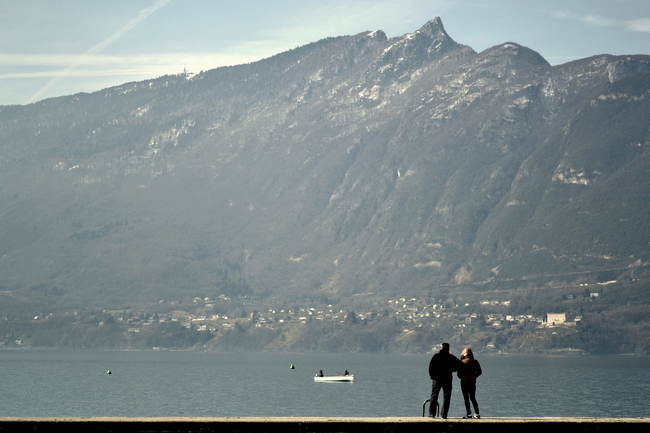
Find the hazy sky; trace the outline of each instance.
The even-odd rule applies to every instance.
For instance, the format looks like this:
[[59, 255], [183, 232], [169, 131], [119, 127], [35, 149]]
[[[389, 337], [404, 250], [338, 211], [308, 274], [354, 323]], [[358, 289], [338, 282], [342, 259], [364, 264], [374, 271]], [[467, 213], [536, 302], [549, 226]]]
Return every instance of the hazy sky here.
[[457, 42], [471, 46], [478, 52], [504, 42], [516, 42], [537, 51], [553, 65], [598, 54], [650, 54], [650, 0], [445, 0], [277, 0], [271, 1], [235, 0], [0, 0], [0, 104], [24, 104], [55, 96], [94, 91], [131, 81], [137, 81], [182, 72], [184, 68], [195, 73], [221, 66], [251, 62], [331, 36], [353, 35], [368, 30], [384, 30], [389, 38], [414, 32], [431, 19], [440, 16], [449, 35]]

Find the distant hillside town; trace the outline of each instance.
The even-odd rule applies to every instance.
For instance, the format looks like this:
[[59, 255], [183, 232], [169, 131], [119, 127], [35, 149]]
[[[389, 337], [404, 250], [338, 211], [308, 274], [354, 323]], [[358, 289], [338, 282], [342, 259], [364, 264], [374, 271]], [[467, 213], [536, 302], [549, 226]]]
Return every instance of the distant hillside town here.
[[[414, 298], [391, 299], [353, 310], [332, 304], [295, 302], [290, 306], [274, 306], [267, 300], [257, 300], [250, 296], [233, 298], [223, 295], [215, 297], [194, 297], [191, 302], [179, 305], [161, 300], [144, 310], [114, 310], [53, 313], [0, 323], [1, 346], [5, 348], [99, 348], [157, 350], [194, 350], [231, 351], [235, 350], [426, 353], [436, 348], [443, 340], [453, 342], [455, 346], [472, 346], [477, 352], [488, 353], [584, 354], [626, 350], [625, 341], [618, 341], [616, 347], [608, 347], [599, 334], [609, 321], [599, 324], [590, 312], [601, 309], [598, 292], [586, 292], [580, 295], [567, 295], [553, 306], [554, 310], [541, 314], [516, 314], [517, 305], [508, 299], [492, 299], [488, 296], [474, 301], [455, 299], [430, 300]], [[636, 346], [632, 352], [645, 353], [647, 346]], [[627, 341], [635, 339], [639, 335], [629, 335]], [[567, 312], [556, 312], [564, 307]]]

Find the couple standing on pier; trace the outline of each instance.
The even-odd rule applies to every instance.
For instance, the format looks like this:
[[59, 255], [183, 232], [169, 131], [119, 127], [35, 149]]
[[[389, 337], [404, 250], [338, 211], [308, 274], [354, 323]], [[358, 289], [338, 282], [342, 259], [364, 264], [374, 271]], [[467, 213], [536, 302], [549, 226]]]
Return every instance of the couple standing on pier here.
[[[450, 346], [446, 342], [442, 344], [439, 352], [433, 355], [429, 365], [429, 374], [433, 382], [429, 413], [431, 418], [436, 416], [438, 401], [438, 396], [441, 388], [443, 392], [443, 403], [440, 414], [441, 418], [446, 419], [448, 414], [451, 399], [452, 387], [452, 373], [457, 372], [458, 376], [461, 380], [461, 389], [463, 394], [467, 415], [462, 418], [480, 418], [478, 403], [475, 396], [476, 388], [476, 378], [482, 374], [482, 372], [479, 362], [475, 360], [471, 348], [467, 347], [462, 351], [460, 360], [449, 352]], [[470, 400], [474, 408], [474, 416], [472, 416]]]

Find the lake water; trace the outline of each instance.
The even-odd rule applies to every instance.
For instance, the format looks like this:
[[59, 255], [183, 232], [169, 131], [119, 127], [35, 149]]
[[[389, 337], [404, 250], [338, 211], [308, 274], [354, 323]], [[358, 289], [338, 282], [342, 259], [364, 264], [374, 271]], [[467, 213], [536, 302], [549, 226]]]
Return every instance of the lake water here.
[[[93, 417], [104, 416], [137, 417], [179, 416], [206, 417], [235, 416], [418, 417], [422, 415], [422, 404], [430, 395], [431, 383], [427, 373], [430, 355], [336, 354], [148, 352], [56, 351], [23, 351], [1, 350], [0, 355], [0, 417]], [[644, 403], [650, 388], [650, 363], [647, 357], [609, 356], [605, 357], [477, 356], [485, 372], [477, 382], [477, 396], [483, 417], [650, 417], [650, 406]], [[341, 373], [346, 369], [355, 375], [355, 383], [314, 383], [313, 376], [321, 368], [326, 375]], [[464, 406], [459, 384], [455, 381], [449, 417], [464, 416]]]

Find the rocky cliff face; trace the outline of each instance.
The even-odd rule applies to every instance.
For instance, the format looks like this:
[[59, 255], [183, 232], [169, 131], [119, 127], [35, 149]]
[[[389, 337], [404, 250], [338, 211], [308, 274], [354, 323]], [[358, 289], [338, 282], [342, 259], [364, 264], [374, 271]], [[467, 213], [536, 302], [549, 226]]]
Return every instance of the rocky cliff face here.
[[390, 40], [380, 31], [327, 39], [250, 64], [127, 84], [93, 93], [50, 99], [25, 106], [0, 106], [0, 282], [11, 299], [33, 299], [34, 292], [82, 298], [98, 305], [176, 298], [186, 294], [272, 293], [278, 296], [348, 295], [369, 292], [384, 296], [434, 293], [463, 286], [481, 289], [507, 284], [542, 284], [552, 278], [593, 279], [604, 272], [642, 270], [647, 266], [650, 232], [645, 221], [648, 210], [650, 58], [643, 56], [600, 56], [552, 67], [536, 52], [511, 42], [478, 53], [451, 40], [438, 17], [414, 33]]

